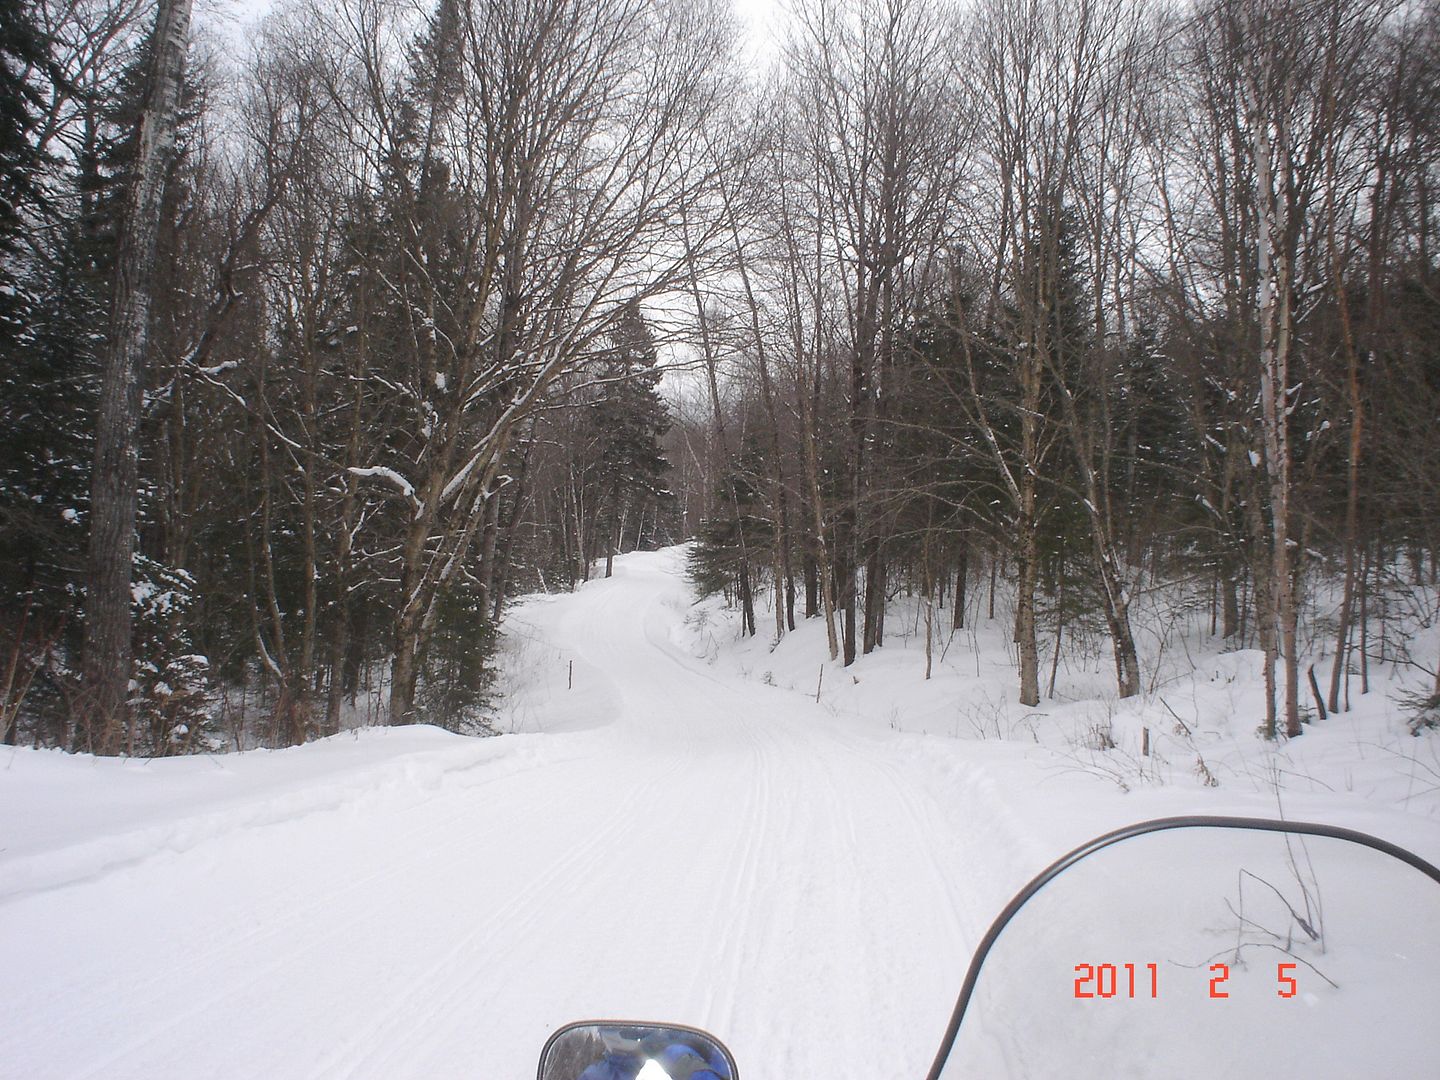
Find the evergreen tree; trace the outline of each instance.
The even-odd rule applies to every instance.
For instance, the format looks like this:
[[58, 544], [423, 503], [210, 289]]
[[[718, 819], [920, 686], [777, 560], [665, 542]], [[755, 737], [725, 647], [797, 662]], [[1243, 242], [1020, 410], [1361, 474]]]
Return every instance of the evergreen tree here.
[[[43, 97], [36, 79], [47, 76], [53, 79], [59, 76], [50, 58], [47, 43], [35, 24], [32, 9], [20, 0], [0, 0], [0, 275], [8, 274], [8, 259], [14, 252], [17, 237], [26, 220], [27, 212], [44, 204], [40, 174], [46, 159], [35, 143], [34, 130]], [[10, 294], [0, 289], [0, 304]], [[0, 276], [0, 283], [9, 284], [8, 278]]]
[[634, 537], [638, 545], [654, 534], [646, 532], [645, 518], [671, 496], [662, 479], [669, 467], [659, 442], [671, 426], [667, 410], [657, 391], [660, 374], [656, 369], [657, 354], [653, 338], [636, 303], [627, 304], [612, 335], [612, 349], [599, 363], [600, 394], [590, 407], [590, 423], [597, 436], [598, 458], [596, 481], [600, 495], [600, 534], [607, 544], [607, 578], [612, 570], [613, 554]]
[[742, 610], [742, 631], [752, 636], [756, 634], [753, 593], [758, 572], [769, 564], [768, 554], [775, 539], [773, 521], [755, 479], [767, 475], [763, 454], [756, 437], [747, 434], [734, 468], [720, 479], [728, 496], [715, 515], [702, 521], [688, 559], [688, 575], [701, 597], [720, 594], [739, 600]]
[[[67, 371], [50, 369], [41, 359], [51, 343], [45, 324], [51, 300], [38, 243], [21, 243], [25, 232], [53, 217], [54, 205], [45, 192], [54, 161], [39, 149], [36, 130], [45, 81], [58, 82], [61, 75], [49, 56], [49, 44], [35, 24], [33, 9], [18, 0], [0, 0], [0, 651], [15, 662], [6, 693], [25, 685], [32, 716], [40, 703], [48, 726], [62, 716], [62, 702], [47, 673], [74, 598], [73, 583], [85, 471], [72, 452], [81, 438], [74, 407], [78, 395]], [[12, 743], [18, 735], [18, 723], [10, 723], [0, 737]], [[3, 700], [4, 713], [18, 720], [10, 700]]]
[[[82, 103], [93, 114], [89, 139], [79, 146], [65, 182], [64, 214], [50, 213], [50, 233], [56, 240], [30, 260], [12, 289], [0, 288], [0, 307], [23, 304], [24, 320], [0, 319], [0, 350], [6, 356], [0, 426], [0, 569], [14, 595], [32, 595], [52, 619], [70, 620], [79, 585], [100, 358], [106, 342], [114, 268], [126, 192], [134, 162], [150, 49], [146, 47], [125, 67], [109, 97]], [[187, 83], [180, 120], [180, 136], [165, 184], [166, 221], [172, 219], [181, 200], [180, 176], [189, 142], [196, 136], [199, 114], [197, 86]]]
[[31, 8], [17, 0], [0, 0], [0, 354], [5, 362], [0, 368], [0, 523], [0, 562], [5, 563], [7, 576], [30, 563], [33, 553], [10, 549], [15, 545], [25, 546], [16, 533], [25, 531], [26, 506], [44, 497], [37, 487], [49, 469], [54, 384], [32, 365], [36, 338], [30, 322], [46, 308], [38, 300], [20, 241], [24, 229], [49, 205], [42, 192], [42, 170], [48, 160], [35, 143], [35, 132], [42, 96], [37, 79], [52, 69], [47, 44], [33, 20]]

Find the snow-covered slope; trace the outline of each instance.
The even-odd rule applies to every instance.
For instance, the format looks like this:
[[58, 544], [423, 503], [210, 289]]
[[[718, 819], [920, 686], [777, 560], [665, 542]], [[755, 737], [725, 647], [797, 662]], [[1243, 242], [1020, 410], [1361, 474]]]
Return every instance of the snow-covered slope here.
[[[518, 605], [507, 632], [508, 736], [472, 741], [427, 728], [359, 731], [295, 750], [151, 762], [106, 761], [19, 749], [0, 752], [0, 1077], [529, 1077], [545, 1035], [565, 1021], [590, 1016], [658, 1017], [712, 1028], [734, 1049], [747, 1080], [921, 1076], [933, 1055], [973, 945], [1010, 894], [1051, 858], [1089, 835], [1129, 820], [1187, 810], [1273, 812], [1275, 797], [1252, 785], [1119, 785], [1036, 739], [965, 739], [893, 718], [940, 707], [912, 670], [827, 671], [830, 696], [787, 686], [819, 656], [799, 635], [768, 667], [696, 623], [679, 549], [619, 558], [614, 578]], [[1434, 797], [1380, 798], [1308, 788], [1287, 793], [1286, 812], [1369, 827], [1440, 861]], [[1044, 1017], [1017, 1018], [997, 1060], [1014, 1060], [1020, 1038], [1044, 1040]], [[1167, 1075], [1205, 1075], [1196, 1059]], [[1062, 978], [1082, 958], [1058, 957]]]

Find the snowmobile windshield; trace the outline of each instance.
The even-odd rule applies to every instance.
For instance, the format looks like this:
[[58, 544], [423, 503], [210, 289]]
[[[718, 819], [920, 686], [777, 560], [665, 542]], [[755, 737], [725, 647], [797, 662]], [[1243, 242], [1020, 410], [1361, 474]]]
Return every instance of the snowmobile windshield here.
[[995, 925], [977, 954], [931, 1080], [983, 1077], [1117, 1080], [1131, 1077], [1346, 1080], [1362, 1076], [1428, 1079], [1440, 1070], [1440, 1026], [1434, 1019], [1440, 996], [1440, 871], [1404, 850], [1378, 850], [1359, 834], [1310, 826], [1173, 819], [1167, 828], [1088, 845], [1030, 884]]

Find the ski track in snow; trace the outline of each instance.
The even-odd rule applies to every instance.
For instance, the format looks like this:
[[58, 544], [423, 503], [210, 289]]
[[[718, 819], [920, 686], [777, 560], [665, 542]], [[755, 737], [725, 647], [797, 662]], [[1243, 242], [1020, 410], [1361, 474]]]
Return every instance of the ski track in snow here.
[[889, 741], [856, 731], [796, 695], [717, 674], [678, 643], [689, 600], [678, 551], [617, 560], [616, 577], [522, 611], [540, 641], [575, 661], [581, 677], [564, 708], [590, 700], [613, 721], [589, 730], [475, 742], [439, 739], [413, 758], [327, 774], [316, 790], [286, 788], [216, 805], [199, 797], [183, 819], [127, 828], [122, 820], [67, 844], [22, 846], [0, 869], [0, 1077], [528, 1077], [547, 1033], [581, 1016], [655, 1017], [711, 1027], [732, 1045], [749, 1080], [832, 1075], [920, 1076], [928, 1066], [973, 942], [1031, 860], [997, 868], [994, 843], [971, 843], [953, 816], [952, 778]]

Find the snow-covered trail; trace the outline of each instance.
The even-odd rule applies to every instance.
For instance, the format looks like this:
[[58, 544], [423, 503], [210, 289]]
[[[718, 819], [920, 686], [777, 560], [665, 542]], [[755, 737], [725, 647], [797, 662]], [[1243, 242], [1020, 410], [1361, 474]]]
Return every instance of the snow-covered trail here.
[[[106, 803], [84, 825], [86, 845], [50, 839], [0, 863], [0, 1072], [15, 1077], [235, 1076], [528, 1078], [546, 1034], [566, 1020], [595, 1016], [669, 1019], [711, 1028], [732, 1046], [748, 1079], [924, 1075], [974, 940], [1016, 879], [1012, 866], [996, 881], [994, 825], [957, 822], [945, 775], [888, 741], [845, 727], [798, 695], [717, 674], [679, 645], [688, 598], [677, 550], [619, 560], [615, 578], [527, 605], [518, 615], [549, 654], [577, 661], [563, 708], [611, 713], [612, 722], [584, 730], [472, 742], [434, 736], [387, 757], [324, 772], [324, 798], [294, 781], [215, 799], [191, 767], [183, 775], [190, 825], [146, 820], [143, 830]], [[270, 756], [279, 764], [318, 752], [319, 746]]]

